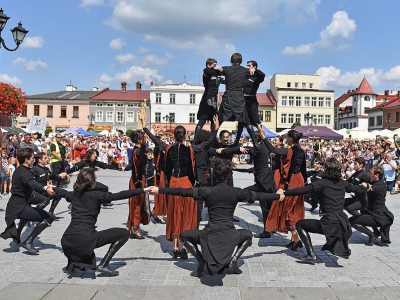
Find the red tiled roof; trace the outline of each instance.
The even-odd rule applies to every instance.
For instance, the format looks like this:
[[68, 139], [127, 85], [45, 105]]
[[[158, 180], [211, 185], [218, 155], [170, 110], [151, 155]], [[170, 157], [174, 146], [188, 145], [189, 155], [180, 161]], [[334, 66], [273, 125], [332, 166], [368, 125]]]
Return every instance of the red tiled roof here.
[[388, 104], [383, 107], [385, 108], [393, 107], [397, 106], [400, 106], [400, 99], [398, 98], [396, 99], [395, 99], [385, 104]]
[[[396, 106], [391, 104], [395, 103], [399, 104], [397, 102], [399, 99], [396, 94], [396, 98], [392, 99], [391, 100], [387, 102], [381, 103], [372, 108], [364, 110], [366, 111], [364, 112], [368, 112], [381, 109], [388, 107], [394, 106]], [[387, 98], [388, 98], [388, 96], [384, 96]], [[384, 98], [383, 96], [382, 98]]]
[[[259, 105], [266, 106], [275, 106], [276, 104], [276, 102], [271, 90], [268, 90], [267, 93], [257, 93], [257, 100], [259, 104]], [[221, 104], [222, 100], [222, 95], [224, 94], [223, 92], [219, 92], [218, 95], [218, 103]]]
[[372, 89], [367, 80], [366, 77], [364, 77], [357, 90], [356, 89], [357, 94], [375, 94]]
[[108, 88], [105, 89], [96, 94], [91, 97], [92, 100], [111, 100], [116, 101], [114, 100], [125, 101], [142, 101], [145, 99], [149, 100], [150, 98], [150, 91], [148, 90], [127, 90], [126, 92], [122, 92], [119, 90], [111, 90]]
[[350, 91], [342, 95], [334, 101], [334, 106], [336, 107], [343, 103], [344, 102], [350, 97], [355, 94], [356, 94], [356, 91], [354, 90], [352, 91]]

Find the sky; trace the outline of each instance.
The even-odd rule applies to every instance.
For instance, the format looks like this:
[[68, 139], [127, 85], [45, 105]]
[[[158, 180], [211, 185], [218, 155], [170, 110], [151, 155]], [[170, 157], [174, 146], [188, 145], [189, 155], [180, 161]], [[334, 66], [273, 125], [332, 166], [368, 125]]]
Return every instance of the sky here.
[[[397, 32], [400, 1], [346, 0], [174, 0], [72, 0], [64, 1], [44, 0], [38, 1], [16, 0], [0, 0], [0, 6], [10, 18], [2, 34], [6, 44], [10, 48], [15, 46], [10, 30], [20, 21], [29, 32], [19, 49], [13, 53], [0, 48], [0, 81], [20, 87], [29, 95], [66, 90], [65, 86], [70, 83], [80, 90], [90, 90], [94, 87], [120, 89], [120, 82], [126, 81], [129, 89], [135, 89], [135, 83], [140, 80], [143, 89], [149, 89], [150, 81], [156, 84], [179, 83], [199, 84], [206, 59], [210, 57], [215, 58], [220, 65], [228, 65], [232, 53], [239, 52], [243, 55], [244, 63], [248, 60], [257, 60], [259, 68], [270, 78], [274, 73], [301, 74], [320, 74], [320, 89], [334, 89], [336, 98], [349, 89], [356, 89], [365, 75], [375, 93], [381, 93], [385, 90], [400, 90], [400, 40]], [[269, 87], [269, 79], [265, 79], [258, 92], [265, 92]]]

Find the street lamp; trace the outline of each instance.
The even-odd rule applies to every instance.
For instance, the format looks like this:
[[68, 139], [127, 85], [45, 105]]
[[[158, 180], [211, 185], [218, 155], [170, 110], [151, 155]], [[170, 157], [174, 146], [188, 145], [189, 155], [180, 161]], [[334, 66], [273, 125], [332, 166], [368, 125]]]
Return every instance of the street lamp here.
[[0, 49], [2, 44], [4, 48], [9, 51], [14, 51], [18, 49], [20, 45], [23, 41], [25, 37], [25, 36], [29, 31], [22, 27], [22, 23], [20, 22], [19, 21], [18, 26], [11, 30], [16, 46], [14, 49], [11, 49], [6, 46], [4, 40], [1, 36], [1, 34], [7, 22], [10, 17], [9, 17], [3, 13], [3, 9], [1, 7], [0, 10]]
[[305, 114], [304, 117], [307, 122], [308, 127], [310, 124], [310, 118], [314, 123], [315, 126], [317, 121], [316, 117], [310, 116], [310, 113], [309, 112]]
[[93, 114], [89, 114], [91, 115], [88, 115], [89, 124], [90, 126], [94, 125], [95, 116]]

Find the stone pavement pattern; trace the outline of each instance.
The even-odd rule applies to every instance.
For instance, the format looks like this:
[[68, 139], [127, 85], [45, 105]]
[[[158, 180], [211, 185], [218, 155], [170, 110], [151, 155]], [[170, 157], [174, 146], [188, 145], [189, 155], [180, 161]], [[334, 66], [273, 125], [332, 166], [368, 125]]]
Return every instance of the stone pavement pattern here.
[[[253, 239], [253, 244], [244, 254], [241, 268], [244, 273], [237, 275], [230, 272], [221, 276], [207, 277], [201, 279], [190, 277], [189, 272], [195, 269], [195, 261], [190, 255], [187, 261], [172, 259], [172, 243], [165, 240], [165, 225], [151, 223], [141, 229], [147, 239], [141, 240], [130, 240], [116, 255], [110, 265], [121, 273], [117, 278], [98, 275], [93, 271], [81, 272], [69, 276], [62, 271], [67, 263], [61, 248], [60, 239], [70, 220], [67, 203], [62, 201], [57, 208], [56, 214], [63, 218], [55, 222], [35, 241], [35, 245], [40, 251], [40, 256], [25, 255], [23, 249], [8, 240], [0, 240], [0, 299], [52, 299], [126, 299], [204, 299], [213, 298], [248, 299], [257, 297], [272, 299], [359, 299], [367, 297], [371, 299], [400, 299], [400, 256], [399, 225], [396, 221], [391, 229], [392, 244], [388, 247], [378, 245], [371, 247], [364, 246], [367, 237], [355, 232], [350, 241], [352, 252], [350, 259], [342, 259], [320, 250], [325, 240], [323, 236], [311, 234], [318, 258], [318, 263], [314, 265], [300, 264], [296, 262], [296, 258], [304, 254], [304, 248], [296, 253], [286, 249], [284, 245], [288, 242], [288, 236], [284, 234], [275, 234], [269, 239]], [[127, 200], [115, 201], [113, 207], [103, 209], [98, 220], [98, 230], [114, 227], [124, 227], [127, 218], [128, 204]], [[262, 232], [261, 212], [258, 204], [252, 205], [240, 203], [234, 214], [241, 220], [236, 226], [257, 233]], [[97, 173], [99, 182], [107, 184], [113, 193], [127, 188], [129, 173], [101, 170]], [[254, 184], [252, 175], [234, 172], [235, 186], [244, 187]], [[387, 202], [389, 209], [397, 216], [400, 211], [400, 195], [388, 195]], [[4, 217], [8, 195], [0, 201], [0, 226], [5, 227]], [[98, 261], [102, 258], [108, 248], [104, 247], [96, 250]], [[318, 218], [318, 214], [306, 212], [306, 218]], [[28, 235], [32, 229], [26, 229], [23, 238]]]

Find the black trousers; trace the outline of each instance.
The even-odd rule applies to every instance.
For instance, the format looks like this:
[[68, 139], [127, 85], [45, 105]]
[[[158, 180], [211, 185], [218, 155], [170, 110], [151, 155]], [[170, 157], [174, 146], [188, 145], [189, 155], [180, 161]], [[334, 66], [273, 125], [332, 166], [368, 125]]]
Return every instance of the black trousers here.
[[361, 213], [364, 213], [365, 211], [365, 205], [362, 204], [358, 199], [354, 197], [352, 198], [346, 198], [345, 201], [344, 206], [344, 210], [345, 210], [350, 213], [350, 212], [355, 211], [361, 211]]
[[51, 164], [53, 171], [54, 175], [56, 175], [57, 177], [57, 186], [59, 186], [61, 182], [62, 179], [59, 177], [58, 177], [59, 174], [64, 172], [64, 166], [63, 162], [54, 162]]
[[99, 248], [105, 245], [114, 243], [115, 242], [123, 238], [129, 238], [129, 231], [123, 228], [111, 228], [106, 230], [98, 231], [96, 234], [96, 239], [97, 239], [95, 248]]
[[296, 223], [296, 229], [299, 230], [304, 230], [307, 232], [322, 234], [324, 234], [322, 228], [320, 220], [308, 219], [304, 219], [299, 221]]
[[39, 208], [34, 208], [30, 206], [26, 206], [19, 216], [19, 219], [22, 220], [30, 221], [41, 222], [45, 220], [49, 225], [53, 222], [54, 218], [53, 216], [44, 210]]
[[[182, 242], [188, 241], [194, 245], [200, 245], [200, 235], [202, 232], [202, 230], [185, 230], [187, 231], [183, 231], [180, 235], [180, 238]], [[252, 239], [252, 234], [250, 231], [243, 229], [237, 229], [237, 232], [238, 230], [240, 236], [239, 237], [238, 246], [240, 246], [247, 240]]]
[[[260, 207], [262, 212], [263, 220], [263, 224], [265, 225], [272, 203], [272, 201], [259, 201]], [[267, 193], [264, 188], [260, 185], [256, 183], [252, 186], [246, 187], [245, 190], [257, 192], [260, 192]]]
[[257, 125], [261, 123], [259, 116], [258, 109], [259, 104], [258, 104], [256, 96], [245, 96], [244, 98], [245, 100], [248, 116], [250, 122], [253, 126], [257, 127]]
[[32, 205], [36, 205], [40, 203], [45, 203], [47, 204], [43, 206], [43, 208], [49, 204], [50, 202], [50, 197], [45, 196], [47, 195], [36, 193], [35, 193], [30, 197], [28, 199], [28, 203]]
[[365, 226], [374, 227], [376, 228], [380, 226], [375, 220], [373, 216], [371, 215], [366, 214], [362, 214], [362, 215], [350, 217], [349, 220], [349, 221], [351, 224], [352, 225], [356, 224]]

